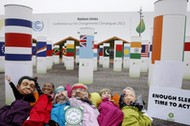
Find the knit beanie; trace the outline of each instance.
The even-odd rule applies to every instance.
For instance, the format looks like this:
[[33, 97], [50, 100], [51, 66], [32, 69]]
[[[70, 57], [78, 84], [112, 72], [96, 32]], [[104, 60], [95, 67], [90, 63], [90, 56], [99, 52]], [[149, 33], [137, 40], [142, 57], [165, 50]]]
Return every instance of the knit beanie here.
[[60, 92], [65, 91], [65, 88], [62, 86], [58, 86], [55, 90], [55, 92], [56, 94]]
[[[63, 86], [58, 86], [55, 90], [54, 100], [53, 103], [57, 103], [59, 100], [59, 102], [63, 102], [61, 103], [66, 102], [67, 98], [68, 98], [67, 93], [67, 92]], [[65, 99], [61, 99], [57, 98], [61, 95], [65, 96]], [[58, 100], [58, 101], [57, 101], [57, 100]]]
[[77, 83], [73, 85], [71, 89], [71, 91], [77, 89], [82, 88], [88, 90], [87, 86], [81, 83]]

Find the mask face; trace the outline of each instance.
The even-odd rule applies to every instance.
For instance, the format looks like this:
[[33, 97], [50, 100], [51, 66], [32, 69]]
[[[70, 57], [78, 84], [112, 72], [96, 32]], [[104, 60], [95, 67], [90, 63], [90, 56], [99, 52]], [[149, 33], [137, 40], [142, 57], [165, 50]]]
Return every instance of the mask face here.
[[124, 97], [124, 101], [126, 105], [130, 105], [131, 102], [135, 102], [136, 98], [134, 92], [131, 91], [131, 90], [127, 90], [123, 93], [125, 94]]
[[35, 90], [35, 84], [33, 80], [23, 79], [25, 80], [22, 80], [21, 84], [17, 86], [17, 88], [20, 93], [20, 94], [25, 95], [33, 93]]
[[86, 89], [82, 88], [79, 88], [72, 90], [71, 95], [71, 97], [80, 97], [81, 98], [88, 97], [88, 91]]
[[54, 88], [52, 84], [53, 83], [45, 83], [42, 88], [42, 92], [45, 94], [52, 94], [54, 90]]
[[56, 101], [58, 104], [58, 102], [66, 100], [67, 96], [67, 91], [62, 91], [58, 92], [55, 96]]

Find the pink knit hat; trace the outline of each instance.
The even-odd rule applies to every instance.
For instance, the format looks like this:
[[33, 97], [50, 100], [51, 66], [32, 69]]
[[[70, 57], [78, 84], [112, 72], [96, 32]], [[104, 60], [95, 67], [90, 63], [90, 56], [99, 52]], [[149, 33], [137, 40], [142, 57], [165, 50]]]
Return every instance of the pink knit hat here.
[[73, 85], [71, 89], [71, 91], [76, 89], [81, 88], [88, 90], [87, 86], [81, 83], [77, 83]]

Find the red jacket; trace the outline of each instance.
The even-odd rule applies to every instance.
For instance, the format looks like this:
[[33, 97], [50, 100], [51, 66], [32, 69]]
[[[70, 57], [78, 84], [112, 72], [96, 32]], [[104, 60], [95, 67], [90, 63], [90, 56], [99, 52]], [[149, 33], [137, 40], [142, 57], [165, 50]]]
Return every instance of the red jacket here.
[[22, 126], [44, 126], [44, 124], [47, 124], [49, 122], [50, 118], [50, 114], [52, 107], [52, 101], [51, 97], [50, 99], [48, 95], [44, 94], [42, 95], [41, 95], [36, 103], [33, 107], [31, 111], [30, 110], [30, 115], [28, 120], [26, 120]]

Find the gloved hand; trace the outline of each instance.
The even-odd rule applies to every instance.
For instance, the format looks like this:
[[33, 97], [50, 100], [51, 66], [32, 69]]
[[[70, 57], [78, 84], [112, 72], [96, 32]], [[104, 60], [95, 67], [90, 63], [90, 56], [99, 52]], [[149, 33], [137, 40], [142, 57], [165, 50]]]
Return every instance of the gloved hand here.
[[121, 109], [125, 106], [127, 105], [124, 103], [124, 95], [126, 94], [122, 93], [120, 96], [119, 103], [119, 105]]
[[142, 95], [141, 95], [137, 97], [136, 101], [131, 103], [130, 105], [133, 106], [137, 107], [139, 110], [140, 111], [141, 111], [146, 108], [144, 107], [145, 105], [145, 103], [142, 99]]

